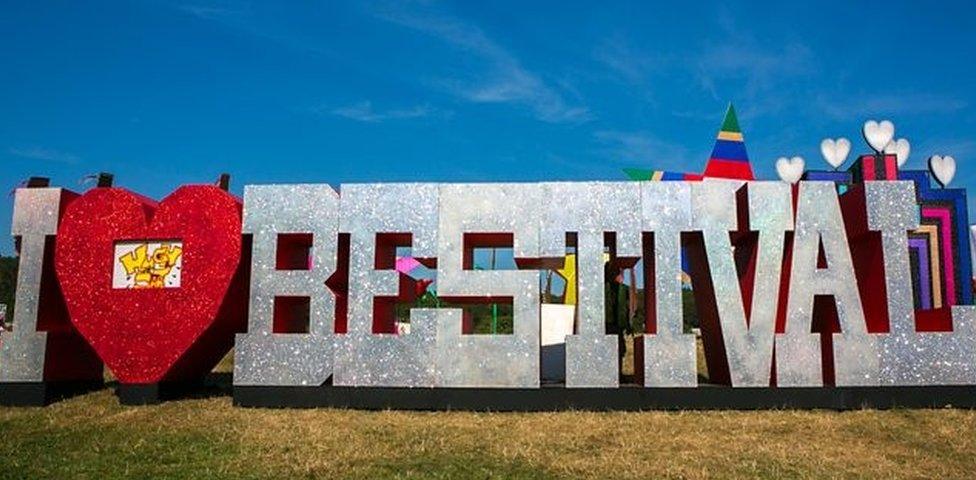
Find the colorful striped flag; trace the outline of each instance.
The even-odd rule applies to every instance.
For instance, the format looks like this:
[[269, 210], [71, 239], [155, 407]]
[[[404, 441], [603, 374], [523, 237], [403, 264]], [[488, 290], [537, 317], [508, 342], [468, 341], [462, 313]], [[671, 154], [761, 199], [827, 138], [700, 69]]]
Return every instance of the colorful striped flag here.
[[702, 176], [698, 174], [665, 171], [661, 170], [652, 170], [629, 168], [622, 169], [631, 180], [640, 181], [672, 181], [701, 180]]
[[711, 155], [706, 166], [704, 177], [713, 177], [746, 180], [755, 180], [746, 150], [743, 136], [739, 126], [733, 105], [730, 103]]

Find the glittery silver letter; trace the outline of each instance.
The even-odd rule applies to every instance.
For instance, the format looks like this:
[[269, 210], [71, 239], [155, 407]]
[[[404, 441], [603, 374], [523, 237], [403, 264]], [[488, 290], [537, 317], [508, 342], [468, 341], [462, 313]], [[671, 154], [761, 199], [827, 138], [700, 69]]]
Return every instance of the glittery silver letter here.
[[[703, 334], [720, 335], [726, 355], [725, 361], [728, 369], [728, 381], [733, 387], [769, 387], [782, 261], [785, 232], [793, 229], [792, 206], [790, 186], [783, 182], [750, 182], [744, 186], [748, 204], [748, 225], [742, 225], [743, 230], [758, 232], [753, 272], [750, 316], [747, 320], [729, 233], [738, 230], [735, 184], [723, 182], [702, 182], [693, 186], [695, 226], [702, 231], [704, 246], [711, 278], [707, 279], [714, 294], [713, 308], [707, 311], [699, 304]], [[706, 332], [706, 315], [716, 316], [719, 332]]]
[[[681, 233], [691, 230], [691, 188], [688, 182], [641, 182], [641, 206], [643, 230], [653, 234], [653, 259], [645, 258], [645, 266], [648, 270], [647, 277], [653, 278], [653, 289], [646, 284], [645, 291], [654, 294], [656, 333], [639, 336], [643, 363], [634, 367], [643, 370], [644, 387], [697, 387], [697, 365], [695, 335], [683, 333], [681, 269]], [[653, 265], [653, 272], [650, 271], [649, 265]]]
[[974, 384], [976, 379], [976, 306], [955, 306], [951, 309], [953, 332], [916, 332], [911, 276], [908, 255], [907, 231], [918, 229], [919, 219], [914, 183], [904, 181], [867, 181], [865, 187], [868, 229], [881, 232], [887, 295], [887, 306], [890, 329], [888, 334], [876, 334], [882, 341], [881, 380], [882, 385], [929, 385]]
[[[236, 336], [234, 385], [315, 386], [323, 384], [332, 373], [335, 312], [335, 296], [327, 289], [326, 282], [337, 268], [337, 236], [339, 213], [339, 196], [328, 184], [310, 185], [278, 185], [246, 186], [244, 192], [243, 233], [253, 235], [250, 303], [248, 333]], [[276, 333], [273, 328], [277, 299], [306, 299], [308, 324], [307, 333]], [[298, 266], [290, 265], [291, 270], [279, 269], [279, 246], [284, 244], [280, 235], [310, 235], [311, 247]]]
[[[42, 279], [45, 270], [53, 283], [53, 259], [46, 257], [46, 251], [51, 252], [62, 212], [61, 207], [77, 194], [59, 188], [18, 188], [15, 194], [12, 227], [12, 235], [20, 238], [19, 263], [12, 332], [3, 332], [0, 342], [0, 383], [15, 382], [42, 382], [46, 380], [101, 380], [101, 363], [92, 350], [70, 325], [47, 332], [38, 330], [38, 323], [46, 308], [50, 309], [59, 299], [45, 298], [46, 305], [41, 305]], [[47, 315], [59, 316], [54, 321], [68, 323], [67, 313], [48, 311]], [[57, 355], [49, 355], [47, 348], [49, 344], [60, 349]], [[72, 378], [59, 378], [62, 370], [71, 372]], [[52, 358], [71, 365], [51, 365]]]
[[[828, 295], [834, 297], [841, 333], [833, 335], [835, 382], [836, 386], [876, 385], [878, 380], [879, 356], [877, 339], [868, 333], [854, 272], [852, 259], [835, 185], [830, 182], [811, 181], [800, 183], [799, 188], [785, 333], [776, 337], [776, 354], [777, 386], [823, 386], [821, 346], [819, 335], [812, 332], [815, 295]], [[818, 268], [818, 259], [821, 245], [827, 268]]]
[[578, 284], [577, 333], [566, 337], [566, 386], [611, 388], [619, 386], [618, 353], [618, 338], [605, 332], [604, 245], [604, 233], [616, 232], [617, 252], [618, 257], [640, 257], [641, 251], [640, 186], [636, 183], [587, 182], [583, 183], [543, 183], [543, 198], [547, 199], [542, 221], [541, 245], [543, 257], [554, 259], [565, 256], [567, 233], [575, 232], [577, 240], [577, 280]]
[[462, 335], [462, 311], [458, 309], [438, 310], [436, 367], [439, 372], [438, 387], [500, 387], [537, 388], [540, 382], [540, 308], [538, 271], [496, 270], [486, 271], [464, 270], [463, 261], [465, 233], [512, 233], [514, 258], [537, 258], [539, 254], [540, 205], [544, 202], [539, 184], [448, 184], [440, 186], [440, 205], [438, 239], [438, 295], [443, 299], [470, 297], [508, 297], [513, 301], [513, 335]]
[[437, 255], [438, 189], [437, 184], [344, 184], [341, 188], [341, 208], [340, 231], [350, 235], [348, 334], [338, 336], [334, 384], [353, 386], [414, 387], [432, 387], [435, 383], [433, 350], [436, 337], [436, 314], [430, 309], [415, 309], [411, 311], [411, 331], [404, 335], [372, 332], [376, 297], [397, 297], [398, 272], [392, 269], [376, 269], [377, 235], [387, 233], [412, 233], [412, 256], [418, 258], [433, 258]]

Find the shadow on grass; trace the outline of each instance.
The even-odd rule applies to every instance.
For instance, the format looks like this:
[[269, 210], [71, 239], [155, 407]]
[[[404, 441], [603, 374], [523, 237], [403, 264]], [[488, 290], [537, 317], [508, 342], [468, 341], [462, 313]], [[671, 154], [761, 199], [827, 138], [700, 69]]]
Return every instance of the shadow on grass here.
[[123, 384], [113, 381], [106, 383], [107, 387], [113, 390], [121, 403], [127, 405], [148, 405], [171, 401], [194, 399], [205, 399], [231, 396], [233, 392], [232, 376], [231, 372], [213, 372], [201, 379], [178, 382], [143, 385]]
[[363, 471], [363, 478], [499, 478], [538, 479], [565, 478], [545, 468], [522, 461], [512, 460], [504, 461], [487, 455], [465, 455], [431, 454], [406, 458], [394, 457], [371, 462]]

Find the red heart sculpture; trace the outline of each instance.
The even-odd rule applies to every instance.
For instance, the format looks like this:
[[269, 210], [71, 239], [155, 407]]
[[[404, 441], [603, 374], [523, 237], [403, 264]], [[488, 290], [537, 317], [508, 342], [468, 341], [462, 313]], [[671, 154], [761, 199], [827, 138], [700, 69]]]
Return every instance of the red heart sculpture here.
[[[118, 379], [123, 384], [147, 384], [198, 377], [207, 373], [233, 345], [234, 332], [243, 330], [246, 321], [247, 285], [246, 264], [242, 262], [241, 205], [237, 199], [215, 186], [196, 185], [181, 187], [157, 205], [154, 201], [120, 188], [93, 188], [70, 204], [59, 228], [55, 256], [56, 272], [62, 287], [72, 322]], [[144, 241], [182, 241], [182, 262], [180, 286], [173, 288], [113, 288], [113, 270], [116, 265], [116, 242]]]

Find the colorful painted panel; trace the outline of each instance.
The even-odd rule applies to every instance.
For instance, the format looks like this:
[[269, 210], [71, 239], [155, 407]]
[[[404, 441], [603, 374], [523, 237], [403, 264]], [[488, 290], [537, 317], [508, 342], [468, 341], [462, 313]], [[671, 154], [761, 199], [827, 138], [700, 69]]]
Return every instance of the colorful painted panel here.
[[844, 194], [852, 185], [875, 180], [905, 180], [914, 182], [920, 215], [920, 226], [918, 230], [909, 233], [909, 251], [911, 263], [913, 291], [916, 310], [937, 309], [950, 306], [972, 304], [972, 262], [970, 250], [966, 193], [964, 189], [933, 188], [927, 171], [898, 171], [896, 155], [862, 155], [845, 171], [806, 171], [802, 180], [835, 182], [839, 193]]

